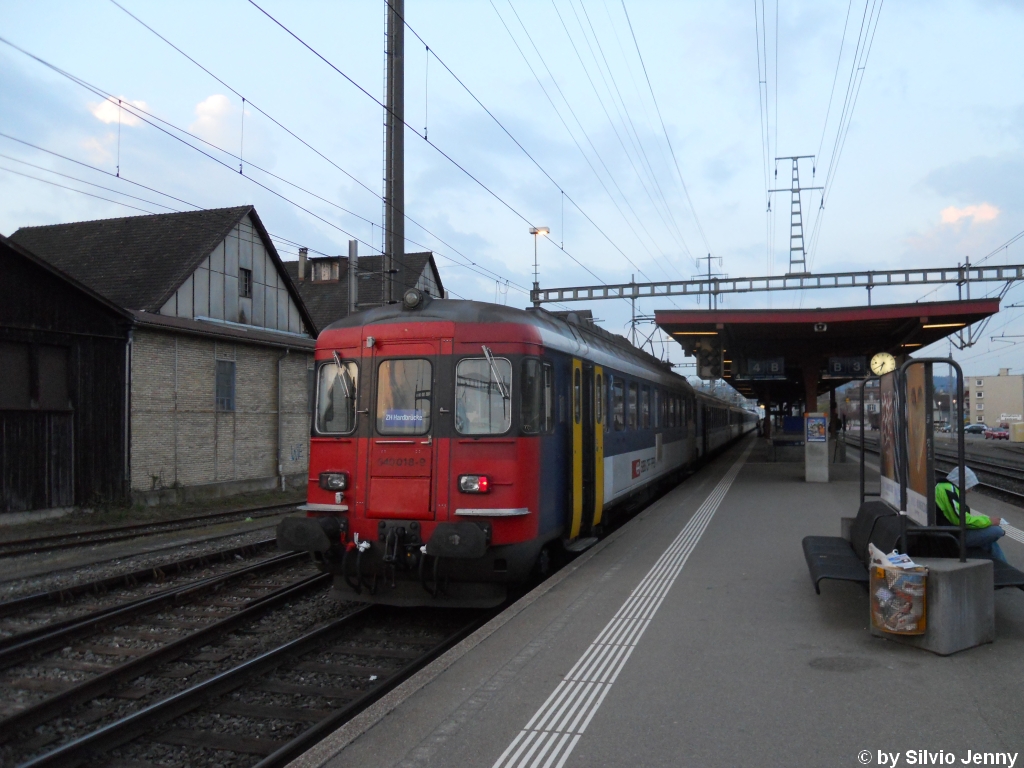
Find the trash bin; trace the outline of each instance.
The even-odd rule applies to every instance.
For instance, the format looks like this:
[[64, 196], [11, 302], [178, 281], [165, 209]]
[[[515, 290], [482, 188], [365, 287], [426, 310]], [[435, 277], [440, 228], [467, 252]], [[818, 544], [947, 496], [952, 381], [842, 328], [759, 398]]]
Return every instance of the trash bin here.
[[922, 567], [908, 568], [887, 567], [872, 563], [870, 567], [870, 605], [872, 625], [883, 632], [901, 635], [922, 635], [926, 630], [926, 616], [927, 568]]

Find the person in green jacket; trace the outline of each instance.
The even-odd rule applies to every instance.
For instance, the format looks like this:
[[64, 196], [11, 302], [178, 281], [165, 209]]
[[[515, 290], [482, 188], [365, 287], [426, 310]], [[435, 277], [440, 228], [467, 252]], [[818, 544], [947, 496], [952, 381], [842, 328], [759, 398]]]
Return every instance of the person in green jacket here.
[[[997, 541], [1006, 533], [1001, 526], [1005, 521], [998, 517], [994, 517], [972, 512], [966, 502], [963, 506], [966, 516], [966, 543], [969, 555], [1007, 562]], [[936, 485], [935, 494], [936, 508], [940, 510], [949, 525], [959, 526], [960, 494], [955, 483], [959, 481], [959, 468], [955, 468], [947, 474], [946, 480], [940, 482]], [[977, 485], [979, 481], [973, 470], [965, 467], [965, 486], [968, 490]]]

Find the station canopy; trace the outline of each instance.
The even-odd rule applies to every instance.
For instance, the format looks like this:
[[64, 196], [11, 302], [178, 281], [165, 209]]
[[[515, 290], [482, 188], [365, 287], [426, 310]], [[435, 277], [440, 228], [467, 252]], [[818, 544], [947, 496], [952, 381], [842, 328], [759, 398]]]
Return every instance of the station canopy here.
[[720, 360], [721, 377], [746, 396], [764, 403], [789, 403], [816, 401], [817, 395], [849, 381], [866, 377], [869, 359], [878, 352], [890, 352], [898, 361], [926, 346], [1000, 311], [998, 298], [972, 300], [835, 308], [796, 309], [664, 310], [655, 312], [656, 324], [679, 343], [688, 355], [698, 356], [698, 369], [709, 360]]

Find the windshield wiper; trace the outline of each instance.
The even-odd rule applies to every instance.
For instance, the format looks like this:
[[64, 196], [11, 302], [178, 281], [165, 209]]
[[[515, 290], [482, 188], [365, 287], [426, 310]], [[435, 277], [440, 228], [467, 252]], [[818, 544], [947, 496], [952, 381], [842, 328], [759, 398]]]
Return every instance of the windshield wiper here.
[[486, 346], [482, 346], [482, 350], [489, 365], [490, 371], [496, 381], [499, 392], [504, 400], [510, 400], [510, 396], [505, 387], [498, 373], [491, 350]]
[[336, 378], [340, 381], [346, 398], [351, 400], [353, 397], [348, 385], [346, 378], [342, 374], [342, 365], [337, 351], [333, 351], [333, 357], [336, 367]]

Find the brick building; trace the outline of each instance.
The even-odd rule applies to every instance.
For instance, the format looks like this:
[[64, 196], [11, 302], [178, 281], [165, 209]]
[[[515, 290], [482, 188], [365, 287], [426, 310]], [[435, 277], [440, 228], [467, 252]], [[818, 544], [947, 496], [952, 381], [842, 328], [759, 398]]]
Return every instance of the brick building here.
[[305, 487], [309, 428], [309, 384], [313, 361], [315, 327], [253, 206], [21, 228], [10, 238], [125, 312], [131, 325], [127, 343], [128, 447], [125, 465], [132, 498], [150, 503], [221, 495], [293, 484]]

